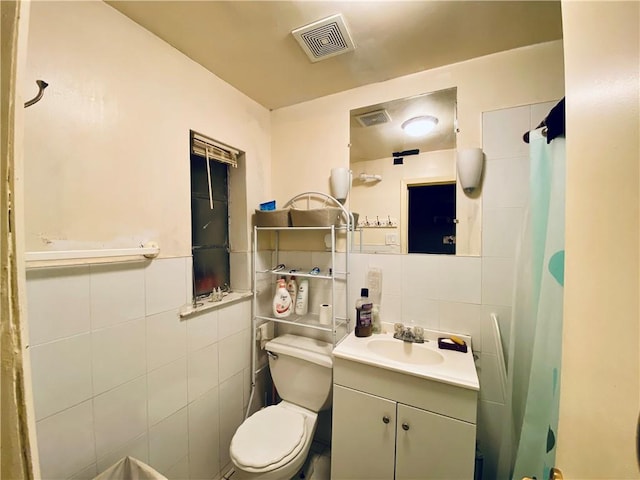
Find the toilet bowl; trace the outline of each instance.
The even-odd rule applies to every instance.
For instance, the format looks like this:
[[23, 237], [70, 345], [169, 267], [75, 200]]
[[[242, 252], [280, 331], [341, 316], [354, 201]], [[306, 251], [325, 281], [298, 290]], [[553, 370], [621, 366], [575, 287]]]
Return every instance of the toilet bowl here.
[[284, 401], [277, 405], [264, 408], [247, 419], [239, 428], [233, 438], [230, 448], [231, 458], [236, 468], [233, 478], [245, 480], [276, 480], [291, 479], [302, 467], [307, 457], [316, 428], [317, 414]]
[[276, 338], [267, 343], [265, 348], [269, 354], [269, 364], [273, 381], [282, 400], [279, 404], [266, 407], [247, 418], [235, 433], [230, 445], [230, 456], [235, 468], [233, 479], [256, 480], [290, 480], [302, 467], [307, 457], [316, 428], [318, 412], [331, 406], [332, 378], [332, 345], [318, 340], [288, 334]]

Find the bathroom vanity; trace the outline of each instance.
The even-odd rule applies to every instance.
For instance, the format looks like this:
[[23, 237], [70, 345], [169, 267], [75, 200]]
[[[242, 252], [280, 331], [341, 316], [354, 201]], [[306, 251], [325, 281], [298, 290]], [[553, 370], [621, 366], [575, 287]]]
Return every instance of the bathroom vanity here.
[[424, 479], [471, 480], [474, 474], [477, 402], [479, 385], [471, 348], [467, 353], [438, 349], [437, 338], [443, 332], [425, 332], [426, 342], [422, 344], [408, 343], [395, 339], [388, 333], [359, 339], [352, 332], [334, 350], [334, 374], [332, 452], [332, 479]]

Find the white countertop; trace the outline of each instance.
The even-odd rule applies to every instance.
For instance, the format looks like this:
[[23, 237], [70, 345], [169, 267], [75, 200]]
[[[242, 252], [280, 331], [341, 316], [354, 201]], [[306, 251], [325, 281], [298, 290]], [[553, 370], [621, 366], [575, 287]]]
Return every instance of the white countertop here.
[[[358, 362], [377, 367], [477, 391], [479, 390], [479, 382], [470, 342], [470, 337], [456, 334], [455, 335], [465, 340], [468, 346], [467, 353], [438, 348], [438, 337], [449, 337], [451, 333], [429, 330], [424, 329], [425, 337], [425, 343], [409, 343], [393, 338], [393, 325], [389, 329], [389, 324], [384, 324], [383, 330], [386, 333], [374, 334], [368, 337], [356, 337], [353, 332], [346, 336], [333, 350], [333, 357]], [[427, 363], [396, 361], [373, 351], [367, 346], [372, 342], [381, 341], [398, 342], [398, 348], [409, 355], [415, 350], [422, 349], [430, 349], [436, 351], [442, 356], [442, 360], [436, 363]]]

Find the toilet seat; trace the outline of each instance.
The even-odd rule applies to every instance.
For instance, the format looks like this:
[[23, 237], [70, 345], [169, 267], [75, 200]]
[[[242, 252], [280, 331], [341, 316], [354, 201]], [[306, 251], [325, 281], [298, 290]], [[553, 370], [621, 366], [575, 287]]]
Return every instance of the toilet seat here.
[[263, 409], [250, 416], [237, 430], [230, 445], [230, 454], [232, 459], [237, 466], [249, 472], [263, 472], [276, 469], [290, 461], [297, 456], [304, 447], [307, 433], [307, 423], [303, 413], [277, 405], [273, 405]]

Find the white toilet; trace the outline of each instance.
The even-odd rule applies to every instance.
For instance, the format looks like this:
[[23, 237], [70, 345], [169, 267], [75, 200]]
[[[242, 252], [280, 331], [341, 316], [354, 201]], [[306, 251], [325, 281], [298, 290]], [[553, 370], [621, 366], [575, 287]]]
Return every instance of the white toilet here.
[[269, 341], [265, 347], [269, 355], [269, 364], [273, 381], [282, 400], [279, 404], [267, 407], [253, 414], [241, 424], [230, 443], [230, 456], [235, 467], [233, 479], [272, 480], [289, 480], [300, 470], [306, 460], [316, 427], [318, 412], [330, 407], [332, 388], [332, 345], [315, 339], [286, 334]]

